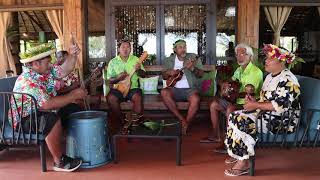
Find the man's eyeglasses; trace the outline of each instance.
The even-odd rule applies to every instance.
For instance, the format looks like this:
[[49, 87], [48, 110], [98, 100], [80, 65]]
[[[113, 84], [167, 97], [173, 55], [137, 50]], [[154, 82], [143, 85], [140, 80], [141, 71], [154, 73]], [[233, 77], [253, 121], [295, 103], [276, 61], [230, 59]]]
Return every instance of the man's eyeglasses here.
[[245, 56], [249, 54], [243, 53], [239, 53], [241, 54], [237, 54], [235, 55], [239, 57], [240, 56]]

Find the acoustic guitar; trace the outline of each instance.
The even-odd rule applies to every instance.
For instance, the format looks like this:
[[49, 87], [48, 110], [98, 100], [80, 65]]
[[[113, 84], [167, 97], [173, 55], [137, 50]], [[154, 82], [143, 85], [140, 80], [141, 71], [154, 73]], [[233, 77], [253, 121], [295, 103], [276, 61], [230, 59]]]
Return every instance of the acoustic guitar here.
[[255, 95], [254, 91], [256, 90], [252, 84], [247, 84], [245, 87], [245, 91], [243, 92], [239, 92], [240, 90], [240, 83], [239, 81], [235, 81], [231, 80], [229, 81], [224, 82], [221, 88], [221, 97], [222, 97], [228, 101], [232, 103], [235, 103], [238, 97], [239, 98], [244, 98], [246, 95], [254, 97]]
[[[131, 86], [131, 79], [134, 74], [136, 71], [136, 69], [133, 69], [125, 79], [119, 82], [113, 86], [116, 89], [120, 91], [123, 95], [125, 97], [127, 96]], [[148, 54], [145, 50], [142, 55], [140, 57], [138, 61], [138, 63], [142, 64], [148, 57]]]
[[[187, 66], [182, 67], [181, 69], [177, 70], [179, 72], [176, 75], [172, 76], [169, 77], [166, 81], [167, 88], [168, 87], [174, 87], [177, 82], [181, 80], [184, 74], [183, 71], [186, 67]], [[191, 60], [192, 63], [198, 60], [198, 56], [197, 56], [193, 58]]]

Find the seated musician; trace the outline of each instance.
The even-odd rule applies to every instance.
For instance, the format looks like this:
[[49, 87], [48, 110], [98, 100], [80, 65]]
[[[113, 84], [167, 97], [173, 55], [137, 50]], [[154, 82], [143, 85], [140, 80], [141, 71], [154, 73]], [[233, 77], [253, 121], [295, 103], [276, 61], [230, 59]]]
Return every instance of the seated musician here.
[[[255, 94], [257, 97], [261, 88], [263, 80], [263, 74], [261, 70], [251, 62], [253, 55], [253, 51], [251, 47], [245, 44], [240, 44], [236, 46], [235, 50], [237, 62], [239, 66], [234, 73], [232, 77], [232, 81], [237, 81], [240, 83], [240, 87], [239, 91], [244, 93], [246, 85], [253, 85], [255, 90]], [[213, 151], [220, 153], [226, 153], [225, 147], [222, 139], [219, 138], [224, 135], [219, 133], [219, 112], [222, 112], [226, 114], [226, 117], [228, 117], [230, 113], [238, 109], [242, 109], [242, 105], [245, 103], [244, 98], [237, 98], [235, 102], [230, 102], [224, 97], [214, 97], [213, 101], [211, 102], [210, 107], [211, 121], [213, 129], [213, 137], [204, 138], [200, 142], [206, 143], [215, 142], [220, 142], [220, 146]], [[221, 86], [225, 86], [225, 82], [218, 82]]]
[[[253, 98], [247, 97], [244, 106], [243, 104], [244, 110], [236, 111], [229, 115], [228, 122], [227, 136], [225, 142], [229, 156], [231, 157], [224, 162], [231, 164], [235, 163], [231, 169], [225, 170], [225, 174], [229, 176], [238, 176], [248, 174], [249, 168], [249, 157], [255, 155], [256, 132], [265, 133], [269, 131], [274, 134], [292, 133], [296, 131], [297, 123], [299, 122], [300, 112], [299, 96], [300, 94], [300, 86], [297, 79], [286, 66], [294, 62], [295, 58], [294, 54], [288, 52], [288, 51], [271, 44], [264, 45], [264, 52], [267, 58], [265, 62], [265, 70], [269, 73], [264, 82], [260, 94], [260, 99], [258, 102]], [[258, 117], [263, 119], [256, 124], [256, 122]], [[292, 114], [288, 114], [289, 110]], [[261, 113], [265, 111], [267, 113]]]
[[[84, 89], [78, 88], [64, 95], [58, 96], [55, 88], [54, 87], [55, 79], [66, 77], [74, 69], [77, 59], [77, 55], [81, 52], [77, 44], [70, 46], [70, 54], [65, 62], [61, 66], [51, 65], [51, 55], [54, 54], [55, 50], [51, 44], [44, 44], [33, 48], [21, 55], [21, 61], [24, 65], [22, 74], [18, 77], [13, 90], [14, 92], [27, 93], [31, 95], [36, 99], [39, 111], [37, 119], [38, 121], [38, 129], [35, 127], [30, 127], [30, 123], [34, 125], [36, 124], [30, 122], [31, 110], [32, 104], [30, 99], [16, 98], [16, 103], [13, 98], [11, 102], [12, 110], [12, 115], [10, 110], [9, 113], [9, 122], [12, 122], [11, 117], [13, 117], [14, 127], [17, 131], [21, 126], [25, 132], [28, 132], [30, 128], [34, 131], [38, 131], [44, 135], [46, 143], [50, 152], [53, 157], [54, 163], [53, 170], [55, 171], [70, 172], [76, 170], [81, 165], [82, 161], [77, 158], [71, 158], [63, 154], [61, 140], [62, 142], [62, 131], [61, 118], [52, 110], [57, 110], [73, 102], [86, 96], [88, 92]], [[20, 115], [23, 111], [22, 117], [20, 120]], [[35, 120], [35, 117], [31, 117], [31, 120]]]
[[[130, 41], [126, 40], [122, 40], [118, 45], [118, 50], [119, 54], [115, 58], [111, 59], [108, 65], [107, 72], [107, 80], [110, 87], [110, 91], [107, 96], [107, 102], [112, 112], [112, 118], [114, 118], [118, 121], [114, 123], [119, 123], [121, 119], [120, 103], [124, 101], [131, 100], [133, 104], [133, 109], [132, 120], [137, 121], [143, 121], [143, 111], [142, 92], [140, 88], [139, 89], [138, 77], [145, 77], [145, 71], [143, 65], [138, 62], [139, 58], [133, 55], [130, 55], [131, 51], [131, 45]], [[134, 69], [137, 70], [131, 78], [131, 82], [130, 89], [128, 95], [124, 97], [124, 96], [117, 88], [116, 84], [123, 80], [125, 80]]]
[[[58, 94], [63, 94], [69, 92], [74, 89], [78, 88], [80, 86], [79, 69], [75, 69], [74, 71], [70, 73], [67, 77], [60, 79], [56, 81], [56, 88], [58, 92]], [[88, 78], [84, 79], [84, 83], [86, 87], [86, 88], [90, 88], [90, 95], [96, 93], [91, 91], [95, 91], [97, 86], [102, 86], [103, 84], [102, 71], [101, 72], [102, 67], [99, 68], [99, 64], [94, 66], [96, 67], [92, 69], [90, 69], [90, 75]], [[62, 65], [65, 61], [68, 56], [68, 51], [60, 51], [56, 52], [56, 59], [57, 59], [55, 64], [60, 65]], [[102, 65], [103, 66], [104, 62]]]
[[[164, 65], [166, 70], [162, 73], [163, 79], [168, 81], [170, 79], [177, 76], [181, 68], [185, 68], [181, 80], [177, 81], [175, 85], [171, 87], [167, 87], [161, 90], [161, 94], [163, 101], [169, 110], [181, 121], [182, 125], [183, 134], [186, 134], [188, 126], [191, 121], [194, 117], [199, 108], [200, 98], [199, 93], [197, 89], [198, 85], [197, 81], [203, 74], [202, 65], [201, 61], [194, 59], [196, 55], [185, 52], [187, 51], [186, 42], [183, 40], [178, 40], [174, 43], [173, 48], [174, 54], [169, 57], [165, 60]], [[176, 104], [176, 101], [189, 101], [189, 106], [187, 115], [185, 118], [179, 111]]]

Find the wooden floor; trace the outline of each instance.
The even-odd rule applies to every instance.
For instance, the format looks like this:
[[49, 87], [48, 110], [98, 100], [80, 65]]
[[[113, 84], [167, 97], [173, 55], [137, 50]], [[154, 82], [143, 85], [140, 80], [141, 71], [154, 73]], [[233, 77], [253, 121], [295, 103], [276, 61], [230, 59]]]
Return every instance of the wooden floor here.
[[80, 180], [172, 180], [190, 180], [209, 179], [213, 180], [226, 179], [282, 180], [288, 179], [292, 180], [296, 179], [311, 180], [320, 179], [320, 149], [314, 149], [308, 148], [287, 150], [275, 148], [271, 149], [257, 149], [256, 172], [256, 177], [250, 177], [246, 176], [233, 178], [224, 176], [223, 170], [228, 167], [224, 163], [225, 155], [219, 155], [209, 152], [216, 146], [212, 144], [199, 144], [199, 139], [207, 135], [208, 127], [208, 120], [198, 120], [193, 125], [191, 131], [191, 136], [184, 137], [182, 149], [182, 160], [183, 166], [179, 167], [175, 166], [175, 142], [171, 141], [155, 140], [142, 141], [140, 140], [134, 140], [129, 143], [125, 140], [120, 142], [120, 156], [118, 164], [110, 164], [94, 169], [82, 169], [77, 172], [71, 173], [59, 173], [51, 171], [52, 165], [52, 160], [48, 154], [48, 163], [49, 172], [41, 173], [39, 154], [37, 149], [25, 150], [12, 150], [4, 152], [0, 155], [0, 180], [6, 180]]

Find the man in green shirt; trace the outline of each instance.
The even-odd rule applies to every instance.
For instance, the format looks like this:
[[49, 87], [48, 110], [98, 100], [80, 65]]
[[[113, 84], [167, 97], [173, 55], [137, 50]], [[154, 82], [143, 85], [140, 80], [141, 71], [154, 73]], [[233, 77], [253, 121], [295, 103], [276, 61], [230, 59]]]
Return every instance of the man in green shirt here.
[[[183, 134], [186, 134], [187, 129], [188, 125], [194, 117], [199, 107], [200, 99], [198, 89], [197, 91], [199, 78], [203, 75], [202, 65], [201, 61], [197, 60], [196, 59], [196, 55], [188, 53], [186, 53], [186, 42], [183, 40], [178, 40], [174, 43], [174, 47], [173, 49], [175, 53], [169, 57], [165, 59], [164, 65], [165, 69], [162, 74], [164, 80], [167, 80], [169, 77], [177, 75], [180, 69], [184, 68], [182, 77], [173, 87], [169, 87], [165, 88], [161, 91], [161, 95], [164, 103], [173, 114], [181, 121], [183, 130]], [[188, 101], [189, 103], [188, 113], [185, 118], [179, 111], [176, 104], [176, 101]], [[192, 62], [192, 59], [196, 60]]]
[[[263, 74], [261, 70], [251, 62], [253, 55], [253, 51], [251, 47], [245, 44], [240, 44], [236, 46], [235, 50], [237, 62], [240, 66], [237, 68], [232, 77], [232, 80], [240, 82], [240, 92], [245, 92], [245, 86], [249, 84], [253, 85], [255, 90], [255, 96], [258, 97], [263, 81]], [[201, 143], [222, 142], [221, 148], [217, 148], [217, 152], [224, 152], [224, 145], [222, 139], [218, 138], [221, 137], [218, 132], [219, 124], [218, 114], [221, 112], [225, 113], [227, 118], [233, 111], [238, 109], [242, 109], [242, 105], [246, 102], [244, 98], [237, 98], [235, 105], [225, 99], [220, 97], [215, 97], [210, 105], [211, 121], [213, 128], [213, 137], [209, 137], [205, 138], [200, 141]]]
[[[130, 41], [124, 40], [118, 44], [118, 49], [119, 55], [114, 58], [110, 60], [107, 70], [107, 80], [110, 87], [110, 91], [107, 96], [107, 102], [112, 112], [112, 117], [120, 120], [121, 113], [120, 106], [120, 102], [131, 100], [133, 104], [132, 111], [137, 114], [133, 114], [134, 117], [140, 119], [142, 118], [143, 109], [142, 96], [142, 92], [139, 86], [138, 80], [139, 76], [144, 78], [145, 72], [144, 68], [142, 64], [138, 62], [139, 58], [133, 55], [130, 55], [131, 49], [131, 45]], [[131, 78], [131, 84], [129, 92], [125, 98], [120, 91], [114, 88], [114, 85], [128, 77], [133, 70], [137, 70]]]

